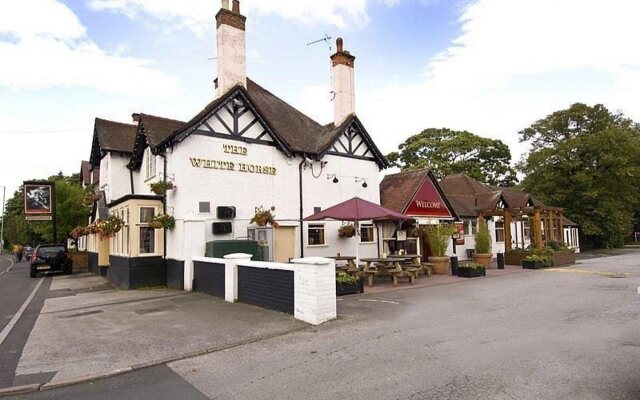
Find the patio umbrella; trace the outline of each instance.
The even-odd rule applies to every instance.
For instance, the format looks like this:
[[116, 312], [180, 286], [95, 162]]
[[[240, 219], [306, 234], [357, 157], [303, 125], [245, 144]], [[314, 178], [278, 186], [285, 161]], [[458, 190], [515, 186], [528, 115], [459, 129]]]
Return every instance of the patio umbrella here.
[[380, 221], [397, 220], [407, 220], [412, 218], [405, 215], [383, 207], [379, 205], [362, 199], [357, 196], [351, 199], [314, 214], [304, 219], [306, 221], [315, 221], [329, 219], [354, 222], [356, 233], [355, 249], [356, 255], [356, 265], [359, 265], [359, 244], [357, 238], [359, 234], [359, 221], [366, 220]]

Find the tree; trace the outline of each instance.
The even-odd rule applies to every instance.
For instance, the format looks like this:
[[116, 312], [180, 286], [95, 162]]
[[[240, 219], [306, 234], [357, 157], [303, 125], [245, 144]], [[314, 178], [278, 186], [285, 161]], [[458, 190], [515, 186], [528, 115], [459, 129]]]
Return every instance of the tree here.
[[439, 129], [429, 128], [416, 135], [412, 136], [399, 146], [399, 152], [392, 152], [386, 156], [392, 166], [397, 166], [404, 170], [426, 167], [432, 168], [435, 175], [440, 179], [450, 174], [463, 173], [479, 181], [495, 185], [506, 186], [511, 186], [517, 182], [516, 171], [510, 166], [511, 156], [509, 147], [500, 140], [481, 137], [466, 131], [455, 131], [445, 128]]
[[617, 247], [623, 244], [625, 236], [631, 232], [635, 209], [639, 206], [640, 184], [640, 126], [620, 113], [612, 113], [602, 105], [588, 106], [577, 102], [565, 110], [557, 111], [518, 133], [522, 142], [529, 141], [531, 145], [530, 153], [519, 163], [519, 169], [526, 175], [522, 186], [546, 204], [565, 207], [567, 216], [579, 224], [585, 244], [600, 247]]
[[80, 186], [77, 175], [65, 176], [60, 173], [48, 178], [55, 183], [57, 236], [54, 241], [52, 223], [44, 221], [26, 221], [23, 208], [24, 194], [22, 186], [14, 193], [13, 197], [8, 199], [6, 203], [4, 233], [6, 247], [16, 243], [32, 245], [42, 243], [61, 243], [65, 241], [70, 231], [76, 226], [86, 224], [90, 209], [83, 204], [83, 199], [87, 191]]

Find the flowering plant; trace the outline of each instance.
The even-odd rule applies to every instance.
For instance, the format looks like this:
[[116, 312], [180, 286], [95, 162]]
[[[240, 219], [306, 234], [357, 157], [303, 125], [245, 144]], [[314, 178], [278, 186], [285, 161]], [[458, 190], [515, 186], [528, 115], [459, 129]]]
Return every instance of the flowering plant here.
[[275, 215], [270, 211], [275, 211], [275, 207], [272, 206], [270, 210], [265, 210], [261, 205], [260, 207], [256, 207], [254, 216], [249, 223], [254, 223], [259, 226], [265, 226], [269, 224], [274, 227], [278, 227], [279, 226], [275, 219]]
[[69, 236], [74, 240], [76, 240], [81, 237], [86, 235], [89, 234], [89, 230], [87, 226], [76, 226], [69, 234]]
[[109, 215], [109, 217], [103, 220], [97, 220], [95, 224], [99, 237], [102, 239], [114, 237], [116, 233], [120, 231], [124, 225], [124, 221], [120, 218], [115, 215]]
[[152, 218], [147, 221], [151, 227], [156, 229], [160, 229], [164, 228], [170, 230], [175, 227], [175, 218], [170, 215], [165, 213], [161, 213]]
[[356, 232], [355, 227], [353, 224], [346, 224], [341, 226], [338, 230], [338, 236], [341, 238], [350, 238], [354, 236], [355, 236]]
[[167, 190], [171, 190], [176, 188], [172, 182], [170, 181], [156, 181], [158, 182], [154, 182], [149, 185], [151, 190], [151, 191], [158, 195], [163, 195], [165, 194]]

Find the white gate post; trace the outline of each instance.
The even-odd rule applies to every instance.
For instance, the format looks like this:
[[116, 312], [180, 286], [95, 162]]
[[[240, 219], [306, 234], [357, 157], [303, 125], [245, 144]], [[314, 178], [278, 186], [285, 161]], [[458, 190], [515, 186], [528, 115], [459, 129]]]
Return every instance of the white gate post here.
[[295, 264], [294, 271], [294, 318], [316, 325], [337, 318], [337, 312], [335, 270], [335, 260], [319, 257], [309, 257], [311, 258], [296, 259], [291, 261]]
[[242, 261], [250, 261], [252, 256], [253, 255], [242, 253], [235, 253], [235, 254], [224, 255], [225, 263], [225, 301], [230, 302], [236, 302], [238, 299], [238, 263], [242, 263]]
[[184, 241], [184, 291], [193, 291], [194, 268], [192, 259], [195, 257], [201, 257], [205, 255], [205, 241], [206, 239], [205, 222], [200, 220], [185, 220], [183, 225]]

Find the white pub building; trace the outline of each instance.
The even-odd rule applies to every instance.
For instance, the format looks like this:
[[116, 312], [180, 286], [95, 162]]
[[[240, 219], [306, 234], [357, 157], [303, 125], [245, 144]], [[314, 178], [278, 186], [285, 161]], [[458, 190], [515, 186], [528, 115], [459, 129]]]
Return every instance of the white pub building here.
[[[332, 57], [334, 121], [325, 125], [317, 123], [246, 76], [245, 16], [241, 15], [239, 1], [235, 0], [230, 10], [228, 1], [222, 1], [222, 8], [217, 14], [217, 73], [215, 97], [203, 110], [185, 122], [144, 114], [133, 114], [133, 123], [126, 124], [96, 119], [91, 156], [92, 167], [100, 171], [99, 191], [104, 197], [95, 205], [93, 218], [104, 218], [107, 214], [116, 214], [126, 222], [124, 228], [113, 238], [102, 241], [94, 235], [87, 242], [91, 270], [104, 272], [119, 287], [128, 288], [166, 284], [171, 287], [192, 290], [193, 275], [192, 258], [204, 256], [206, 242], [247, 238], [256, 209], [272, 210], [279, 225], [272, 229], [271, 261], [287, 262], [292, 258], [353, 253], [353, 239], [340, 239], [337, 232], [342, 222], [334, 221], [306, 223], [302, 218], [355, 196], [380, 204], [379, 174], [388, 164], [355, 113], [354, 72], [355, 57], [343, 48], [342, 38], [337, 40], [337, 51]], [[377, 234], [373, 225], [364, 223], [361, 229], [359, 253], [365, 258], [378, 255]], [[175, 216], [176, 226], [173, 230], [152, 229], [146, 221], [158, 212]], [[159, 181], [170, 182], [175, 188], [160, 196], [150, 191], [150, 184]]]

